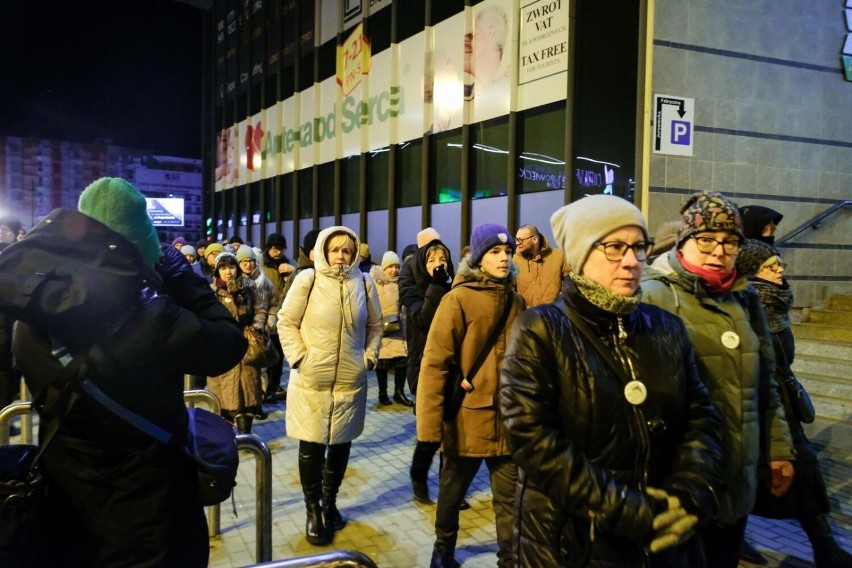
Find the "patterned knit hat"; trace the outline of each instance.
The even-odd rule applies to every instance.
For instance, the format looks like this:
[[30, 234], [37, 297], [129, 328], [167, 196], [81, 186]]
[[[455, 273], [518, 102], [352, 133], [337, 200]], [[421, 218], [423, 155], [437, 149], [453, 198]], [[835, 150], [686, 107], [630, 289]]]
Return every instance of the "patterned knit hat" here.
[[766, 243], [753, 239], [748, 239], [744, 243], [736, 259], [736, 268], [739, 273], [745, 276], [752, 276], [756, 275], [762, 265], [767, 261], [776, 256], [776, 254], [772, 247]]
[[681, 225], [677, 235], [678, 248], [689, 237], [700, 232], [730, 231], [739, 235], [741, 239], [745, 239], [742, 228], [742, 220], [736, 204], [721, 193], [713, 193], [697, 192], [681, 205], [680, 211], [682, 215]]
[[152, 267], [161, 257], [160, 241], [147, 210], [145, 197], [131, 184], [124, 179], [104, 177], [90, 184], [80, 195], [78, 206], [80, 212], [99, 221], [126, 238], [140, 251], [143, 261]]
[[516, 246], [515, 240], [506, 228], [502, 226], [494, 224], [484, 224], [475, 228], [471, 236], [470, 266], [477, 266], [480, 262], [483, 256], [493, 247], [499, 245], [509, 245], [510, 249], [510, 255], [514, 253]]

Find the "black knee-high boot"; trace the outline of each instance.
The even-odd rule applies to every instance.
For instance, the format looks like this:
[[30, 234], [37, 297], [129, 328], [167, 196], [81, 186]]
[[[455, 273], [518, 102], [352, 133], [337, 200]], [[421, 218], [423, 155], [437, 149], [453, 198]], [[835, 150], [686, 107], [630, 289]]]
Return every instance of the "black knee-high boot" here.
[[393, 401], [407, 407], [411, 407], [415, 404], [411, 400], [407, 398], [404, 391], [406, 375], [406, 367], [397, 367], [394, 371], [394, 381], [395, 387]]
[[852, 555], [842, 549], [834, 538], [826, 513], [797, 519], [808, 536], [813, 548], [814, 556], [814, 561], [816, 568], [852, 568]]
[[387, 388], [388, 386], [388, 371], [385, 369], [375, 369], [379, 390], [379, 404], [387, 406], [392, 404], [392, 403], [388, 396]]
[[351, 449], [351, 441], [346, 443], [330, 445], [322, 482], [323, 512], [327, 532], [342, 530], [346, 523], [336, 506], [336, 498], [347, 467]]
[[307, 510], [306, 529], [306, 538], [312, 545], [324, 545], [329, 543], [328, 535], [323, 522], [321, 499], [323, 479], [325, 445], [310, 442], [300, 441], [298, 459], [299, 473]]
[[416, 445], [410, 470], [410, 474], [414, 499], [423, 503], [434, 503], [430, 498], [427, 483], [427, 478], [428, 472], [435, 454], [440, 447], [440, 442], [424, 442], [418, 441]]

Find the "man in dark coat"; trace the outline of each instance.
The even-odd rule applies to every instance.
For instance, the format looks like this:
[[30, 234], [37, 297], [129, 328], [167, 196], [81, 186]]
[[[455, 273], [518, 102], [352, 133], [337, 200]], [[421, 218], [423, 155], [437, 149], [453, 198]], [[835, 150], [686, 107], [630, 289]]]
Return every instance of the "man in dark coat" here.
[[90, 185], [81, 195], [78, 210], [92, 219], [80, 218], [80, 230], [106, 231], [107, 239], [98, 243], [135, 256], [141, 271], [140, 288], [134, 298], [109, 298], [114, 289], [107, 281], [95, 290], [78, 290], [81, 295], [102, 295], [105, 301], [120, 302], [112, 322], [80, 322], [80, 330], [104, 329], [90, 350], [76, 337], [57, 337], [47, 330], [21, 323], [15, 329], [12, 349], [34, 395], [41, 419], [40, 435], [59, 426], [39, 461], [48, 487], [38, 551], [43, 566], [207, 566], [209, 552], [206, 522], [198, 495], [195, 465], [176, 448], [161, 444], [122, 420], [85, 394], [64, 395], [56, 386], [44, 386], [57, 379], [64, 367], [52, 353], [59, 340], [73, 354], [88, 353], [83, 372], [112, 399], [185, 441], [188, 420], [183, 400], [183, 374], [216, 375], [234, 366], [243, 356], [247, 345], [237, 324], [216, 299], [206, 282], [194, 273], [184, 257], [171, 245], [161, 248], [141, 194], [129, 183], [119, 178], [103, 178]]

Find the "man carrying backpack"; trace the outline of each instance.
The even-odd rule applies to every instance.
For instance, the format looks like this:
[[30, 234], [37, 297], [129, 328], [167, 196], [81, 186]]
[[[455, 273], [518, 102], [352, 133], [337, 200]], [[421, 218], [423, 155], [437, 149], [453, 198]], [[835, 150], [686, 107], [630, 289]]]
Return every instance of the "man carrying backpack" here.
[[[33, 394], [40, 417], [40, 444], [47, 444], [39, 462], [48, 490], [41, 521], [43, 528], [38, 546], [42, 566], [207, 566], [209, 550], [206, 523], [197, 491], [195, 466], [179, 449], [153, 440], [74, 387], [61, 389], [61, 381], [76, 364], [79, 378], [87, 378], [117, 403], [176, 435], [178, 443], [184, 444], [188, 422], [183, 400], [183, 374], [217, 375], [234, 366], [243, 356], [247, 344], [234, 320], [217, 300], [204, 279], [195, 275], [185, 258], [172, 246], [162, 247], [147, 212], [144, 198], [130, 183], [118, 178], [102, 178], [89, 185], [79, 199], [79, 214], [66, 211], [48, 216], [54, 231], [64, 231], [79, 248], [72, 250], [59, 238], [55, 265], [43, 262], [50, 246], [17, 257], [20, 278], [43, 276], [46, 267], [52, 268], [41, 287], [61, 285], [62, 279], [50, 280], [51, 274], [59, 274], [70, 261], [79, 263], [55, 316], [41, 326], [19, 321], [14, 332], [13, 351]], [[125, 285], [129, 271], [113, 269], [102, 260], [114, 254], [119, 262], [127, 255], [139, 271], [137, 289]], [[5, 251], [0, 260], [18, 246], [36, 247], [37, 231]], [[4, 301], [13, 301], [14, 281], [3, 281]], [[74, 359], [66, 368], [57, 356], [65, 348]], [[28, 259], [39, 256], [41, 267], [30, 266]], [[81, 313], [74, 313], [74, 306], [88, 306]], [[77, 320], [73, 326], [63, 321], [71, 317]]]

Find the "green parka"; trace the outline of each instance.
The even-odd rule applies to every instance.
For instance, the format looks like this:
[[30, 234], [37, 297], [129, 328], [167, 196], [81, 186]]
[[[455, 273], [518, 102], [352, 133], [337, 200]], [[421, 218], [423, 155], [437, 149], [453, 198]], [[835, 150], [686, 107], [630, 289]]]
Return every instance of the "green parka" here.
[[643, 301], [656, 305], [682, 318], [686, 326], [697, 356], [700, 374], [709, 391], [711, 400], [722, 417], [722, 462], [724, 487], [720, 490], [717, 522], [728, 525], [748, 515], [756, 498], [757, 468], [761, 444], [765, 444], [765, 454], [771, 460], [792, 460], [794, 455], [789, 428], [785, 417], [775, 376], [774, 351], [766, 317], [757, 294], [750, 288], [745, 277], [738, 277], [730, 291], [716, 296], [710, 296], [698, 276], [684, 269], [673, 250], [666, 255], [660, 256], [646, 272], [642, 282]]

